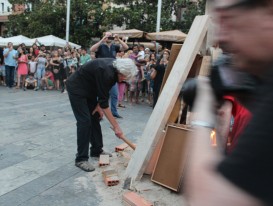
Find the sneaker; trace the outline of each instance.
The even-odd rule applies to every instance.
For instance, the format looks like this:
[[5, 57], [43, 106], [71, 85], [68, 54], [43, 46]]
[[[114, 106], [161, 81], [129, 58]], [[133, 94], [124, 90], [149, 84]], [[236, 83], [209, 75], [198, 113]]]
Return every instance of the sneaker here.
[[40, 89], [37, 87], [33, 89], [35, 90], [33, 91], [38, 91]]
[[95, 170], [94, 166], [89, 162], [87, 161], [81, 161], [79, 162], [75, 162], [75, 166], [76, 166], [83, 170], [87, 172], [91, 172]]
[[64, 94], [68, 92], [65, 90], [61, 93], [65, 93]]
[[112, 115], [116, 118], [124, 118], [118, 114], [114, 115]]
[[23, 91], [26, 91], [26, 88], [24, 86]]
[[118, 107], [122, 108], [126, 108], [126, 106], [122, 104], [118, 104]]

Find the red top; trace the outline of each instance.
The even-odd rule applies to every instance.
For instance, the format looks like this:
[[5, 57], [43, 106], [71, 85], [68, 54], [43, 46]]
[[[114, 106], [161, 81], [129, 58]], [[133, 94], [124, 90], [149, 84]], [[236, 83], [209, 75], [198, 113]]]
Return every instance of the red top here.
[[230, 154], [236, 146], [238, 141], [239, 137], [249, 122], [252, 116], [250, 112], [236, 100], [235, 99], [234, 97], [230, 96], [224, 96], [225, 101], [226, 100], [228, 100], [233, 104], [232, 111], [232, 115], [234, 118], [234, 122], [233, 127], [231, 133], [230, 131], [231, 144], [228, 148], [227, 146], [227, 154]]
[[34, 50], [35, 56], [38, 56], [40, 51], [39, 49], [36, 49]]

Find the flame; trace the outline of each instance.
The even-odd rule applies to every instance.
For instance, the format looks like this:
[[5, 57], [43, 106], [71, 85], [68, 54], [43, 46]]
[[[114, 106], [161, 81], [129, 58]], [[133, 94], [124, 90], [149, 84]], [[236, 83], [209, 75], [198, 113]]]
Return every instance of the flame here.
[[210, 137], [211, 142], [211, 146], [217, 146], [216, 139], [216, 134], [215, 130], [212, 130]]

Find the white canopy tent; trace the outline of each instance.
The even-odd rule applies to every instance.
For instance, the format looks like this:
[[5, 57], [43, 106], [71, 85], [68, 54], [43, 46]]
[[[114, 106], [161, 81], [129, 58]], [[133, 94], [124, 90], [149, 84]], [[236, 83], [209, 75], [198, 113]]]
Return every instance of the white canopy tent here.
[[0, 38], [0, 46], [5, 46], [10, 42], [12, 42], [14, 46], [18, 46], [22, 43], [25, 43], [27, 47], [28, 46], [29, 46], [33, 45], [29, 42], [30, 39], [31, 41], [31, 39], [27, 37], [22, 35], [17, 35], [19, 36], [15, 36], [7, 38]]
[[[66, 41], [66, 40], [60, 38], [53, 35], [48, 35], [46, 36], [40, 37], [29, 40], [27, 43], [30, 43], [32, 45], [36, 40], [37, 39], [39, 43], [40, 43], [46, 46], [52, 46], [61, 47], [65, 47], [67, 42]], [[81, 48], [81, 46], [73, 43], [71, 42], [69, 42], [69, 45], [74, 48], [75, 47], [76, 49]]]

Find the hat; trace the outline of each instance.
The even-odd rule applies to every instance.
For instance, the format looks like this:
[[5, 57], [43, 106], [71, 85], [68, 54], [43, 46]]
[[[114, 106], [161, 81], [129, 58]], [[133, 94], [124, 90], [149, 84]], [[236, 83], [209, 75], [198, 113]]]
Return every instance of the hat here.
[[145, 52], [146, 50], [150, 51], [150, 49], [149, 48], [145, 48]]

